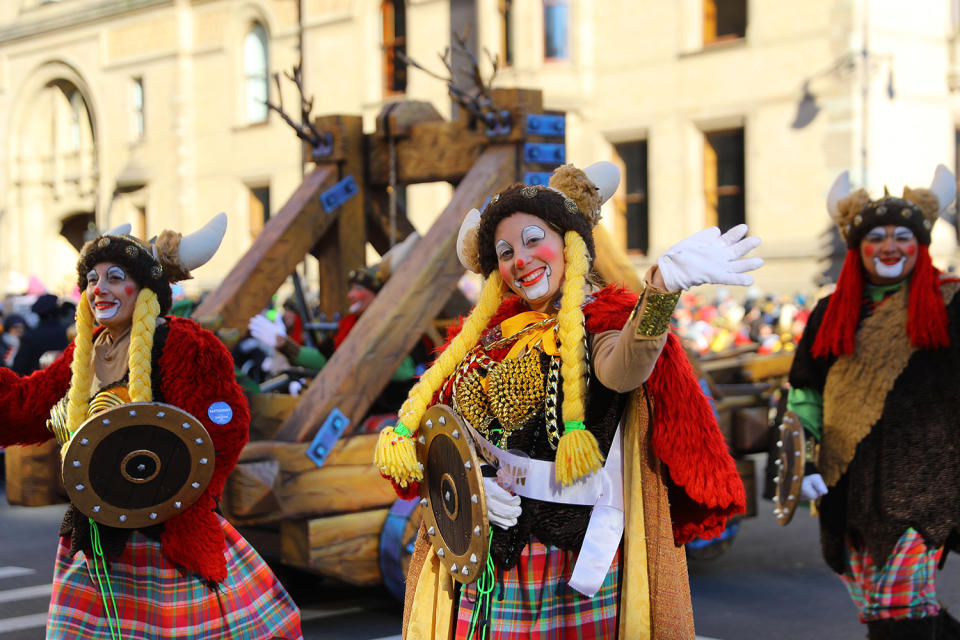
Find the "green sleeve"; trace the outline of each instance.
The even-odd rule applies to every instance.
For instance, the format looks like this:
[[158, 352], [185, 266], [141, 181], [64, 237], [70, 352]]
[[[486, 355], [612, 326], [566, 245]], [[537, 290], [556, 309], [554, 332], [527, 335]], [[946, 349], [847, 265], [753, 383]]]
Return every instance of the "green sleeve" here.
[[318, 371], [323, 368], [327, 360], [323, 354], [315, 348], [302, 346], [297, 356], [294, 360], [293, 364], [300, 367]]
[[791, 388], [788, 395], [787, 410], [795, 412], [799, 417], [806, 431], [819, 442], [822, 436], [823, 419], [822, 414], [823, 401], [821, 393], [809, 388]]
[[395, 382], [409, 380], [415, 377], [415, 364], [412, 357], [408, 355], [401, 363], [397, 370], [393, 374], [390, 380]]

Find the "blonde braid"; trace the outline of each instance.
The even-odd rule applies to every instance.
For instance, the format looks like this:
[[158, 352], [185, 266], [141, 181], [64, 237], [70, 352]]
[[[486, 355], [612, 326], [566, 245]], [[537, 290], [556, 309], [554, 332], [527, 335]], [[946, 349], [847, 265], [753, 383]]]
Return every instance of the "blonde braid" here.
[[71, 380], [68, 394], [67, 417], [67, 428], [70, 436], [76, 431], [86, 418], [89, 402], [92, 378], [93, 329], [94, 325], [93, 312], [84, 290], [77, 307], [75, 321], [77, 334], [74, 340], [75, 347], [71, 367]]
[[497, 311], [502, 300], [503, 292], [503, 281], [498, 271], [493, 271], [486, 281], [477, 304], [465, 321], [460, 332], [451, 342], [435, 362], [423, 375], [418, 382], [411, 390], [399, 413], [401, 420], [413, 430], [418, 428], [420, 421], [435, 393], [446, 378], [451, 375], [456, 367], [479, 340], [489, 321]]
[[160, 312], [159, 304], [156, 293], [148, 288], [143, 288], [138, 295], [133, 315], [128, 359], [129, 377], [128, 389], [131, 402], [152, 402], [151, 372], [152, 368], [152, 350], [157, 318]]
[[402, 487], [406, 487], [411, 481], [420, 480], [423, 476], [418, 463], [411, 435], [419, 426], [420, 421], [435, 393], [443, 382], [454, 370], [467, 353], [478, 341], [487, 324], [499, 307], [503, 294], [503, 282], [498, 271], [494, 271], [488, 277], [482, 290], [479, 301], [464, 323], [461, 331], [451, 342], [437, 360], [421, 377], [411, 390], [399, 413], [400, 421], [395, 428], [387, 427], [380, 432], [374, 456], [374, 464], [383, 475], [391, 478]]
[[564, 433], [558, 443], [555, 469], [556, 479], [563, 485], [570, 485], [579, 478], [599, 469], [603, 462], [595, 436], [584, 427], [586, 397], [585, 332], [582, 305], [585, 298], [586, 277], [589, 271], [588, 248], [579, 233], [571, 230], [564, 234], [564, 252], [565, 266], [563, 290], [558, 318], [558, 334], [560, 341], [561, 373], [563, 393], [562, 415], [564, 422]]

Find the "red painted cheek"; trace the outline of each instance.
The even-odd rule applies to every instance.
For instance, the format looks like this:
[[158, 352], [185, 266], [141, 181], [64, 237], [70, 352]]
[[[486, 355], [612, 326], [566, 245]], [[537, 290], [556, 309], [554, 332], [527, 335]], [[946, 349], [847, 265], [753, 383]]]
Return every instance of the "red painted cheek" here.
[[906, 248], [905, 253], [909, 256], [913, 257], [912, 256], [916, 255], [917, 251], [917, 246], [915, 245], [911, 245]]
[[508, 283], [512, 283], [513, 279], [511, 274], [511, 270], [508, 263], [506, 264], [501, 264], [499, 267], [499, 271], [503, 280]]
[[125, 292], [127, 296], [132, 296], [134, 290], [132, 286], [130, 285], [126, 285], [124, 289]]
[[557, 259], [558, 255], [557, 251], [554, 248], [546, 246], [548, 247], [542, 247], [537, 250], [534, 255], [540, 260], [546, 263], [552, 262]]
[[867, 257], [871, 257], [873, 256], [875, 251], [873, 247], [869, 245], [865, 245], [863, 251], [865, 256]]

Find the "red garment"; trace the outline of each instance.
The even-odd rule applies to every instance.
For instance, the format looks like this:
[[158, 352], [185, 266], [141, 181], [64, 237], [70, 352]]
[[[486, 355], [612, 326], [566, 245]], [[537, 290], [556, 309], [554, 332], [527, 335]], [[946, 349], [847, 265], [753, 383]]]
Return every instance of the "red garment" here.
[[337, 332], [334, 336], [334, 349], [339, 348], [342, 343], [346, 338], [355, 325], [359, 317], [357, 314], [349, 313], [340, 319]]
[[[247, 401], [235, 379], [232, 358], [224, 346], [213, 334], [187, 318], [167, 317], [168, 331], [159, 360], [160, 388], [154, 390], [154, 396], [195, 416], [210, 433], [216, 452], [215, 470], [210, 483], [198, 501], [183, 513], [165, 522], [161, 539], [163, 552], [170, 560], [217, 583], [226, 579], [225, 538], [214, 511], [225, 482], [248, 438], [250, 415]], [[45, 426], [50, 410], [68, 391], [74, 347], [72, 343], [60, 358], [46, 368], [21, 378], [9, 369], [0, 369], [0, 446], [42, 443], [54, 436]], [[208, 408], [217, 401], [225, 402], [232, 411], [232, 419], [225, 425], [215, 424], [208, 416]]]
[[[671, 333], [651, 376], [645, 384], [654, 408], [652, 442], [654, 453], [669, 468], [671, 513], [675, 543], [682, 544], [697, 537], [710, 538], [723, 532], [727, 518], [745, 511], [746, 501], [743, 484], [709, 403], [704, 395], [678, 338]], [[583, 306], [586, 331], [592, 334], [621, 329], [626, 323], [638, 299], [636, 293], [616, 285], [610, 285], [590, 296], [592, 300]], [[492, 327], [529, 308], [520, 297], [509, 296], [502, 303], [487, 326]], [[401, 496], [412, 497], [416, 495], [416, 482], [402, 491], [394, 484]], [[448, 329], [447, 344], [460, 332], [461, 322]]]

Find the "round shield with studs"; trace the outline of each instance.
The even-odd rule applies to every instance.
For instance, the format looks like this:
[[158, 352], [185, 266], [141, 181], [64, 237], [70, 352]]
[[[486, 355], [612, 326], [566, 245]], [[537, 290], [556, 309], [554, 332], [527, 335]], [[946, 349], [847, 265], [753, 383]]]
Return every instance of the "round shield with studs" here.
[[417, 441], [418, 460], [423, 464], [424, 477], [420, 485], [420, 503], [427, 532], [439, 558], [454, 579], [466, 585], [475, 581], [486, 565], [489, 527], [481, 472], [471, 437], [457, 415], [447, 405], [435, 405], [426, 412], [420, 423]]
[[150, 402], [123, 404], [96, 414], [82, 423], [64, 450], [62, 466], [64, 485], [72, 504], [84, 514], [101, 524], [122, 528], [139, 528], [161, 523], [185, 510], [199, 498], [209, 483], [214, 470], [215, 450], [211, 437], [201, 423], [191, 414], [168, 404]]
[[790, 410], [784, 416], [779, 429], [780, 438], [777, 444], [779, 451], [777, 462], [776, 492], [774, 500], [774, 513], [779, 524], [786, 525], [791, 521], [799, 501], [806, 460], [804, 430], [799, 417]]

